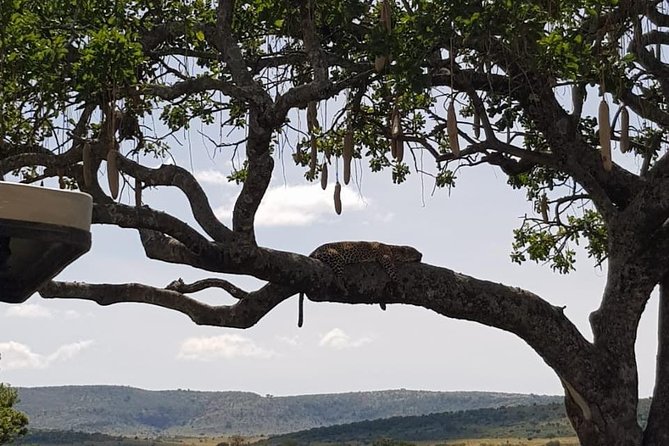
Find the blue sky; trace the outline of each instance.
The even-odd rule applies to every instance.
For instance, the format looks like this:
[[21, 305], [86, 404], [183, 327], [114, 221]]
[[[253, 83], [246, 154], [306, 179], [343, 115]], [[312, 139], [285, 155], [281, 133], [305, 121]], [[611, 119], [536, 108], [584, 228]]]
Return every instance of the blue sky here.
[[[185, 315], [136, 303], [102, 307], [83, 301], [45, 300], [35, 296], [22, 305], [0, 304], [0, 381], [22, 386], [81, 384], [117, 384], [153, 389], [242, 390], [279, 395], [402, 388], [437, 390], [480, 390], [551, 394], [562, 393], [558, 378], [523, 341], [510, 334], [473, 323], [448, 319], [422, 308], [390, 305], [385, 313], [377, 306], [306, 303], [304, 328], [297, 329], [297, 296], [283, 303], [251, 329], [243, 330], [195, 326]], [[532, 264], [518, 265], [510, 263], [511, 234], [524, 214], [534, 212], [522, 192], [509, 189], [504, 174], [488, 166], [460, 170], [455, 189], [432, 192], [432, 178], [412, 173], [406, 185], [393, 185], [388, 171], [375, 175], [358, 165], [352, 183], [344, 189], [343, 215], [337, 217], [332, 206], [333, 179], [324, 193], [317, 184], [308, 184], [287, 155], [284, 163], [278, 157], [273, 182], [257, 217], [257, 239], [263, 245], [307, 254], [322, 243], [339, 240], [372, 240], [413, 246], [423, 253], [423, 261], [481, 278], [529, 289], [555, 305], [566, 306], [566, 314], [589, 337], [588, 314], [599, 306], [606, 270], [595, 267], [580, 251], [577, 271], [567, 276], [558, 275], [545, 266]], [[196, 270], [144, 259], [137, 232], [110, 227], [94, 227], [92, 250], [64, 271], [58, 279], [109, 283], [134, 281], [163, 286], [179, 277], [192, 282], [209, 276]], [[190, 147], [175, 148], [175, 161], [188, 168], [200, 179], [220, 217], [226, 222], [238, 188], [224, 180], [231, 167], [229, 157], [209, 152], [200, 138], [192, 137]], [[637, 343], [641, 396], [652, 393], [656, 340], [657, 298], [652, 299], [643, 317]], [[192, 222], [185, 199], [175, 190], [148, 191], [143, 198], [153, 207], [164, 209]], [[209, 303], [233, 302], [222, 292], [210, 291], [196, 295]], [[250, 289], [261, 285], [250, 277], [227, 277], [238, 285]], [[120, 200], [132, 203], [132, 192], [123, 191]], [[634, 159], [623, 160], [630, 170], [638, 169]]]

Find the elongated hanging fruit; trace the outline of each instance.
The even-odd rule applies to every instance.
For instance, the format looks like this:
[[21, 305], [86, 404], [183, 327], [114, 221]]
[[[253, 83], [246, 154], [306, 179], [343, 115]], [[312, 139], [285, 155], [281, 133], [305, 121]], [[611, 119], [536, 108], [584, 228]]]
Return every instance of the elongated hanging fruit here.
[[540, 204], [540, 210], [544, 224], [549, 222], [548, 206], [548, 203], [546, 194], [544, 194], [541, 199]]
[[455, 109], [454, 105], [454, 101], [451, 101], [448, 109], [447, 116], [447, 133], [451, 150], [456, 157], [459, 156], [460, 152], [457, 123]]
[[375, 57], [374, 67], [376, 72], [379, 73], [383, 72], [387, 63], [387, 57], [388, 56], [382, 55]]
[[83, 146], [82, 157], [83, 165], [83, 169], [84, 185], [90, 188], [93, 182], [92, 161], [92, 149], [89, 143], [85, 142]]
[[475, 111], [474, 113], [473, 120], [473, 127], [474, 135], [476, 139], [480, 139], [480, 135], [481, 127], [480, 118], [479, 114]]
[[353, 154], [353, 130], [349, 127], [346, 132], [344, 137], [343, 152], [343, 169], [344, 183], [347, 184], [350, 182], [351, 170], [351, 165]]
[[571, 90], [572, 106], [574, 111], [582, 105], [583, 99], [582, 93], [579, 86], [576, 84], [572, 84]]
[[402, 134], [401, 122], [401, 119], [399, 111], [396, 107], [392, 112], [391, 117], [391, 135], [394, 139]]
[[339, 215], [340, 215], [342, 211], [341, 190], [341, 185], [338, 180], [335, 185], [334, 194], [334, 200], [335, 212]]
[[349, 184], [351, 176], [351, 165], [352, 161], [353, 160], [344, 158], [343, 161], [343, 174], [344, 184]]
[[[380, 7], [379, 14], [379, 22], [389, 35], [392, 31], [392, 25], [391, 8], [389, 3], [387, 0], [383, 0]], [[377, 73], [381, 73], [390, 62], [390, 56], [386, 54], [384, 55], [380, 55], [375, 58], [374, 68]]]
[[383, 0], [380, 11], [380, 22], [385, 28], [388, 33], [392, 33], [392, 12], [390, 4], [388, 0]]
[[111, 196], [114, 200], [118, 197], [119, 185], [119, 173], [117, 165], [117, 157], [118, 153], [116, 149], [114, 147], [108, 151], [107, 156], [107, 171], [108, 183], [110, 191]]
[[394, 155], [395, 158], [398, 163], [403, 161], [404, 149], [404, 142], [402, 136], [398, 136], [400, 137], [395, 138], [392, 140]]
[[599, 136], [601, 151], [601, 155], [603, 166], [606, 171], [611, 171], [612, 167], [611, 149], [610, 140], [611, 137], [610, 132], [609, 109], [608, 105], [603, 98], [599, 106], [598, 120], [599, 128]]
[[346, 131], [344, 136], [343, 147], [343, 154], [344, 158], [352, 158], [353, 153], [354, 135], [353, 129], [349, 126]]
[[311, 139], [310, 148], [311, 146], [310, 155], [310, 159], [309, 163], [310, 171], [310, 176], [312, 179], [315, 174], [317, 163], [317, 140], [315, 135], [311, 135]]
[[328, 163], [331, 163], [331, 146], [328, 144], [326, 144], [323, 150], [323, 151]]
[[396, 108], [392, 111], [391, 120], [391, 151], [392, 155], [397, 161], [401, 162], [403, 158], [404, 146], [402, 137], [403, 133], [401, 125], [401, 117], [398, 109]]
[[323, 162], [322, 167], [320, 181], [321, 179], [321, 186], [324, 191], [327, 188], [328, 180], [328, 167], [327, 162]]
[[135, 206], [137, 207], [141, 207], [142, 203], [142, 185], [141, 180], [140, 180], [136, 178], [135, 181], [134, 189], [135, 197]]
[[624, 105], [621, 109], [620, 116], [621, 127], [620, 128], [620, 148], [621, 152], [625, 153], [630, 149], [629, 128], [629, 114], [626, 107]]
[[320, 127], [318, 122], [317, 115], [317, 105], [315, 101], [310, 101], [307, 106], [307, 128], [310, 133], [314, 133], [316, 129]]

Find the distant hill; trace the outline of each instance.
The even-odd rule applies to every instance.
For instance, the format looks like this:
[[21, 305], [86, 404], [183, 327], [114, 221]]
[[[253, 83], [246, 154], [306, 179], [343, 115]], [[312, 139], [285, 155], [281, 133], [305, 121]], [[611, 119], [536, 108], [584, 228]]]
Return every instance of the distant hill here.
[[565, 414], [564, 405], [559, 403], [549, 404], [481, 409], [407, 417], [398, 417], [319, 428], [273, 437], [263, 443], [270, 446], [279, 445], [301, 445], [330, 443], [341, 444], [370, 444], [380, 439], [391, 439], [395, 441], [415, 442], [428, 441], [441, 441], [468, 438], [548, 438], [576, 435]]
[[[316, 428], [272, 437], [258, 444], [264, 446], [294, 446], [316, 444], [353, 444], [357, 445], [372, 444], [381, 439], [388, 439], [397, 442], [440, 442], [468, 438], [539, 438], [572, 437], [575, 433], [566, 416], [564, 403], [555, 403], [478, 409], [473, 410], [430, 414], [418, 416], [397, 417]], [[650, 399], [644, 399], [639, 401], [639, 423], [645, 425], [650, 404]]]
[[151, 391], [119, 386], [66, 386], [62, 387], [18, 388], [21, 402], [17, 407], [29, 415], [31, 429], [69, 430], [129, 436], [186, 435], [222, 435], [237, 434], [246, 435], [279, 434], [326, 426], [399, 416], [422, 415], [441, 412], [522, 405], [543, 404], [561, 401], [561, 397], [551, 396], [478, 392], [441, 392], [398, 390], [280, 397], [262, 396], [247, 392], [202, 392], [185, 390], [163, 391]]

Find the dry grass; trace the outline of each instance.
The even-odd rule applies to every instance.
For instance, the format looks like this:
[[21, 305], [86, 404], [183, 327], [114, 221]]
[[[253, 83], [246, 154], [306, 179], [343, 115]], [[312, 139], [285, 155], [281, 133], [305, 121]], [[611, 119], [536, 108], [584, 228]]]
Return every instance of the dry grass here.
[[548, 438], [526, 439], [517, 438], [499, 439], [490, 438], [476, 439], [465, 439], [453, 440], [437, 443], [425, 443], [424, 446], [554, 446], [580, 446], [577, 437], [557, 437], [549, 439]]

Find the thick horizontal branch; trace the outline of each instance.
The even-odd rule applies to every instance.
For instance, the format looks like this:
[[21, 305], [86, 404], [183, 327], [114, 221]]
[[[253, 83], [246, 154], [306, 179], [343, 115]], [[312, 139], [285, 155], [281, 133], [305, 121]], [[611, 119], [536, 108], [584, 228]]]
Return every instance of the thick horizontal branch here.
[[[283, 280], [281, 284], [269, 284], [257, 291], [249, 293], [233, 305], [213, 307], [196, 301], [177, 291], [182, 285], [160, 289], [137, 284], [117, 285], [94, 285], [75, 283], [51, 282], [39, 290], [42, 297], [88, 299], [103, 305], [125, 302], [141, 302], [168, 308], [185, 313], [198, 324], [234, 327], [247, 327], [254, 324], [276, 305], [301, 290], [313, 301], [359, 304], [396, 303], [423, 307], [448, 317], [473, 321], [514, 333], [526, 341], [563, 377], [573, 383], [583, 383], [588, 377], [575, 375], [576, 371], [593, 370], [595, 349], [566, 317], [561, 308], [555, 307], [528, 291], [463, 275], [448, 269], [419, 263], [406, 263], [397, 265], [397, 281], [391, 281], [381, 266], [375, 263], [366, 263], [346, 266], [342, 280], [333, 280], [331, 271], [319, 261], [295, 254], [266, 250], [251, 266]], [[270, 261], [269, 265], [262, 265], [262, 259]]]
[[578, 381], [583, 377], [573, 377], [571, 370], [575, 364], [590, 360], [586, 357], [595, 350], [564, 314], [562, 308], [553, 306], [529, 291], [460, 274], [448, 269], [425, 264], [407, 263], [398, 268], [397, 283], [389, 282], [382, 268], [373, 263], [346, 268], [344, 292], [338, 287], [320, 289], [307, 294], [310, 300], [349, 303], [392, 303], [413, 305], [427, 308], [448, 317], [473, 321], [514, 333], [531, 345], [544, 359], [551, 366], [568, 379]]
[[144, 303], [178, 311], [190, 317], [192, 321], [199, 325], [221, 326], [235, 328], [247, 328], [253, 326], [266, 314], [284, 300], [293, 295], [295, 291], [285, 287], [269, 284], [257, 291], [253, 292], [233, 305], [213, 306], [200, 302], [174, 290], [157, 288], [141, 284], [132, 283], [128, 284], [90, 284], [75, 282], [58, 282], [52, 281], [43, 286], [39, 291], [42, 298], [79, 299], [89, 300], [104, 306], [125, 302]]

